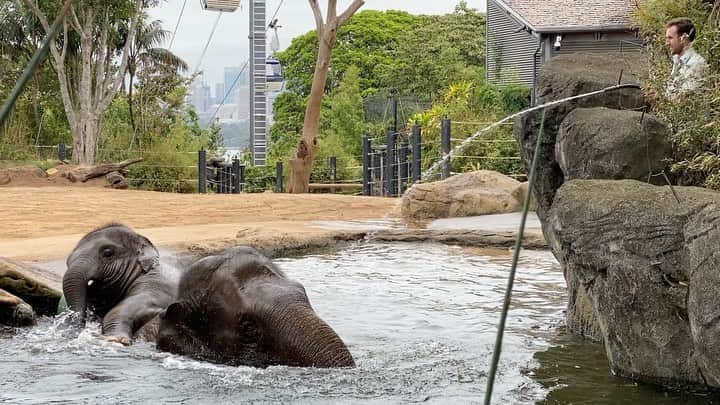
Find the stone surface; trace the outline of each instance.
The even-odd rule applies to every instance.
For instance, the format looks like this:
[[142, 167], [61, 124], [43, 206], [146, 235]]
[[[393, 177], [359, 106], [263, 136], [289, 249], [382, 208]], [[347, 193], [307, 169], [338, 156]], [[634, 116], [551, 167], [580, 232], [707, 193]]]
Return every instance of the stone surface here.
[[0, 288], [28, 303], [38, 315], [55, 315], [61, 295], [61, 281], [56, 278], [50, 279], [53, 275], [43, 271], [2, 258], [0, 258]]
[[32, 307], [19, 298], [0, 288], [0, 325], [15, 326], [31, 326], [36, 324], [36, 318]]
[[[606, 88], [617, 84], [622, 72], [622, 83], [638, 84], [647, 71], [644, 61], [639, 59], [638, 55], [574, 53], [555, 57], [541, 68], [538, 74], [536, 90], [538, 105]], [[556, 190], [564, 183], [564, 176], [555, 158], [555, 148], [556, 138], [561, 124], [567, 115], [576, 108], [606, 107], [616, 109], [638, 109], [643, 107], [645, 103], [641, 89], [630, 88], [605, 93], [560, 104], [546, 109], [546, 113], [541, 146], [538, 157], [537, 174], [534, 192], [537, 202], [537, 213], [543, 223], [552, 203]], [[529, 171], [540, 126], [542, 110], [520, 115], [515, 122], [514, 131], [526, 169]]]
[[130, 184], [128, 180], [121, 173], [117, 171], [110, 172], [105, 177], [108, 183], [108, 186], [115, 189], [129, 189]]
[[[526, 181], [519, 184], [517, 188], [511, 194], [519, 201], [522, 206], [526, 197], [529, 192], [529, 182]], [[536, 211], [537, 207], [537, 203], [534, 195], [530, 192], [529, 211]]]
[[[390, 229], [375, 231], [368, 239], [386, 242], [430, 242], [464, 246], [505, 248], [514, 247], [516, 243], [517, 235], [516, 231], [450, 230], [418, 229]], [[527, 249], [547, 249], [544, 238], [539, 230], [525, 230], [521, 246]]]
[[521, 203], [514, 194], [520, 185], [518, 181], [494, 171], [481, 170], [453, 176], [445, 180], [429, 183], [416, 184], [403, 196], [401, 204], [401, 215], [405, 218], [415, 220], [482, 215], [515, 212], [521, 210]]
[[664, 177], [651, 177], [667, 168], [664, 160], [673, 155], [669, 129], [662, 121], [650, 115], [638, 111], [610, 109], [603, 107], [597, 108], [578, 108], [569, 113], [561, 123], [555, 145], [555, 157], [566, 181], [573, 179], [618, 179], [653, 180], [658, 184], [664, 184]]
[[[646, 62], [643, 56], [636, 54], [620, 54], [616, 53], [598, 54], [576, 53], [556, 56], [539, 71], [536, 88], [538, 105], [606, 88], [619, 84], [640, 84], [647, 74]], [[641, 110], [646, 104], [641, 90], [637, 88], [626, 88], [566, 102], [546, 108], [541, 143], [538, 155], [537, 174], [533, 189], [533, 193], [537, 202], [536, 213], [542, 225], [542, 229], [549, 246], [556, 246], [547, 217], [557, 190], [566, 179], [556, 158], [556, 140], [562, 124], [568, 115], [576, 109], [602, 107], [618, 110]], [[586, 302], [588, 295], [581, 283], [577, 283], [572, 269], [564, 268], [568, 285], [569, 303], [566, 315], [569, 331], [599, 340], [599, 325], [588, 310], [590, 303]], [[515, 120], [514, 131], [525, 166], [529, 173], [543, 112], [539, 110], [521, 115]], [[635, 157], [640, 167], [647, 168], [645, 155]], [[562, 265], [562, 259], [553, 248], [554, 253]], [[578, 170], [573, 166], [569, 170]], [[596, 134], [600, 137], [606, 134]]]
[[573, 180], [563, 185], [558, 191], [548, 219], [554, 238], [553, 249], [564, 265], [569, 285], [576, 282], [581, 288], [572, 288], [571, 293], [587, 295], [586, 299], [569, 298], [571, 304], [592, 305], [580, 309], [595, 316], [597, 330], [604, 342], [611, 369], [618, 375], [652, 383], [684, 388], [720, 388], [720, 284], [720, 254], [720, 193], [700, 188], [676, 187], [679, 203], [668, 186], [661, 187], [631, 180]]

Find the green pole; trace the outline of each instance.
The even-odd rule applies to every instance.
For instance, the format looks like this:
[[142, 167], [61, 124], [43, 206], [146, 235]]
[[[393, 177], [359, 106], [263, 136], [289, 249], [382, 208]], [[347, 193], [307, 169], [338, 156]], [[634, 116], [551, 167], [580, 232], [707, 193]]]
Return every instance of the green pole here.
[[54, 22], [40, 47], [36, 51], [23, 72], [10, 94], [0, 109], [0, 127], [2, 127], [17, 99], [22, 92], [33, 73], [46, 57], [49, 48], [62, 27], [65, 14], [67, 13], [73, 0], [67, 0], [62, 8], [59, 12]]
[[507, 316], [509, 309], [517, 265], [521, 248], [524, 231], [532, 193], [532, 189], [535, 178], [540, 146], [543, 134], [546, 112], [543, 108], [541, 118], [540, 127], [536, 143], [528, 181], [527, 195], [525, 196], [519, 231], [517, 237], [509, 276], [499, 324], [489, 373], [488, 377], [484, 403], [486, 405], [490, 405], [498, 363], [502, 347], [503, 338]]

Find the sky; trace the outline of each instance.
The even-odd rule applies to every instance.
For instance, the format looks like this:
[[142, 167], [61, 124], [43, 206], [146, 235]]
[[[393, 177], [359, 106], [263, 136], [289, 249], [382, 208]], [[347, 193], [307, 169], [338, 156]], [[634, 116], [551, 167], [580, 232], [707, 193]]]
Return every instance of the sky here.
[[[193, 70], [200, 64], [200, 69], [204, 75], [204, 81], [210, 84], [214, 93], [214, 83], [223, 82], [223, 67], [228, 66], [242, 66], [248, 58], [248, 29], [249, 25], [248, 0], [241, 0], [241, 8], [233, 13], [222, 13], [217, 28], [204, 57], [200, 59], [217, 17], [217, 12], [203, 10], [199, 0], [169, 0], [148, 11], [151, 19], [161, 20], [165, 29], [173, 32], [185, 1], [185, 8], [173, 42], [171, 50], [186, 61]], [[278, 32], [280, 43], [280, 50], [286, 48], [294, 37], [305, 33], [315, 28], [314, 18], [307, 0], [267, 0], [267, 9], [268, 19], [278, 10], [277, 18], [281, 27]], [[444, 14], [452, 11], [459, 0], [367, 0], [361, 10], [368, 9], [381, 10], [394, 9], [406, 11], [413, 14]], [[485, 11], [487, 0], [467, 0], [469, 7]], [[338, 0], [338, 14], [346, 9], [352, 0]], [[326, 1], [320, 0], [321, 4], [327, 5]]]

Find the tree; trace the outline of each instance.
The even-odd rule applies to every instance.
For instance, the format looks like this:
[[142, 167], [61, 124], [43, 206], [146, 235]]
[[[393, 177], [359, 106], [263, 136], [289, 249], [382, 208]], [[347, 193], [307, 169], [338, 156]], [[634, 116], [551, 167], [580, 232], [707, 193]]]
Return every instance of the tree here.
[[[4, 143], [13, 143], [17, 144], [32, 143], [55, 144], [69, 139], [69, 129], [65, 120], [56, 74], [48, 64], [41, 64], [34, 72], [24, 91], [17, 100], [13, 109], [12, 119], [6, 121], [1, 130]], [[23, 0], [10, 0], [0, 3], [0, 100], [4, 100], [44, 38], [44, 34], [33, 14], [23, 6]]]
[[[73, 0], [73, 4], [64, 23], [63, 33], [58, 38], [50, 49], [54, 67], [57, 73], [64, 107], [73, 137], [73, 161], [82, 164], [93, 164], [104, 110], [110, 105], [121, 86], [127, 67], [129, 54], [137, 33], [137, 24], [141, 16], [140, 10], [149, 3], [142, 0]], [[51, 31], [47, 16], [56, 11], [58, 5], [53, 2], [36, 3], [32, 0], [25, 0], [25, 4], [35, 14], [46, 33]], [[121, 30], [127, 32], [124, 45], [118, 50]], [[115, 64], [116, 56], [120, 66]]]
[[130, 45], [127, 67], [127, 73], [129, 77], [128, 95], [129, 115], [131, 125], [134, 133], [136, 132], [135, 118], [133, 108], [133, 94], [134, 80], [138, 72], [138, 68], [145, 68], [162, 67], [172, 71], [186, 71], [188, 67], [187, 63], [182, 59], [167, 49], [159, 47], [170, 37], [170, 31], [162, 29], [161, 21], [157, 20], [146, 23], [147, 14], [143, 13], [142, 18], [137, 25], [137, 30], [134, 42]]
[[292, 193], [305, 193], [309, 191], [309, 182], [317, 141], [322, 103], [334, 44], [338, 31], [360, 7], [364, 4], [364, 0], [354, 0], [342, 14], [337, 15], [337, 0], [328, 0], [327, 19], [323, 20], [323, 15], [317, 0], [309, 0], [315, 18], [318, 44], [318, 51], [312, 85], [303, 123], [303, 133], [297, 149], [296, 155], [290, 161], [290, 175], [288, 191]]
[[423, 16], [424, 21], [407, 30], [399, 40], [402, 46], [395, 47], [391, 56], [395, 62], [385, 69], [383, 79], [384, 86], [391, 88], [398, 94], [406, 94], [419, 96], [427, 100], [433, 100], [442, 96], [444, 91], [452, 84], [462, 80], [474, 80], [479, 76], [484, 75], [485, 59], [485, 32], [486, 18], [485, 14], [468, 7], [465, 2], [461, 2], [452, 13], [438, 16]]
[[[400, 40], [408, 30], [413, 30], [420, 22], [425, 21], [424, 17], [415, 16], [403, 11], [391, 10], [385, 11], [365, 10], [356, 14], [343, 26], [339, 28], [336, 41], [333, 47], [332, 69], [329, 73], [326, 90], [337, 87], [347, 68], [353, 65], [359, 69], [359, 85], [363, 95], [373, 94], [383, 87], [382, 74], [390, 66], [397, 63], [393, 55], [397, 47], [403, 46]], [[317, 34], [314, 30], [293, 39], [289, 47], [276, 55], [283, 65], [288, 89], [306, 96], [310, 93], [318, 50]]]

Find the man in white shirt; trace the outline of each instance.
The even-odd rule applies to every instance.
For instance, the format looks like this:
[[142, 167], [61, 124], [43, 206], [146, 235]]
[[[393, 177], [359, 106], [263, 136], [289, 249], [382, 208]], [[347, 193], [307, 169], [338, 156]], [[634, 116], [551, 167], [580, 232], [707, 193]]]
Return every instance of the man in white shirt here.
[[672, 53], [673, 67], [666, 88], [666, 97], [672, 98], [684, 92], [695, 90], [701, 87], [704, 75], [707, 65], [705, 59], [692, 48], [692, 43], [696, 36], [695, 27], [689, 19], [685, 18], [676, 18], [668, 22], [666, 26], [666, 45]]

